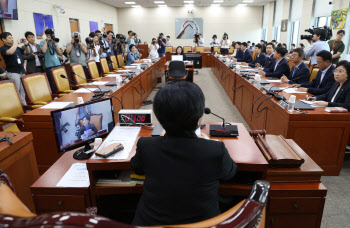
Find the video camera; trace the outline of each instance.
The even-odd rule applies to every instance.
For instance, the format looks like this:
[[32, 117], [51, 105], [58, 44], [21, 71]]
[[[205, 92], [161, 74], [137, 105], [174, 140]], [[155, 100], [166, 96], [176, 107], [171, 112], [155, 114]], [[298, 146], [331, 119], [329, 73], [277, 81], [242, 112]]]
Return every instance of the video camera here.
[[47, 29], [45, 32], [45, 34], [50, 35], [51, 39], [57, 43], [59, 42], [59, 38], [55, 37], [54, 29]]
[[199, 35], [200, 34], [196, 34], [194, 35], [195, 43], [198, 43]]
[[75, 43], [79, 43], [79, 34], [75, 32], [74, 35], [74, 39]]
[[88, 37], [85, 39], [86, 44], [89, 44], [90, 46], [90, 48], [94, 48], [93, 39], [94, 38]]
[[313, 27], [313, 28], [306, 29], [305, 32], [308, 32], [312, 35], [302, 35], [300, 36], [301, 40], [313, 40], [313, 36], [316, 31], [322, 31], [320, 32], [324, 33], [324, 40], [322, 41], [330, 40], [333, 34], [332, 31], [332, 29], [326, 26], [322, 27], [316, 28]]

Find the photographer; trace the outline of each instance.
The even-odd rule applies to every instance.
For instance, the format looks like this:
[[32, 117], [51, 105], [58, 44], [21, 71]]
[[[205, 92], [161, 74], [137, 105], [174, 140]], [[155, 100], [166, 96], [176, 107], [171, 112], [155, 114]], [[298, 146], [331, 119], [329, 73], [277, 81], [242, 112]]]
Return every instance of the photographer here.
[[197, 46], [203, 46], [204, 48], [204, 38], [203, 40], [202, 35], [203, 34], [200, 33], [196, 34], [196, 35], [193, 41], [196, 45], [197, 43]]
[[[7, 73], [6, 76], [11, 80], [13, 80], [19, 92], [20, 97], [22, 104], [26, 105], [25, 92], [20, 78], [24, 76], [25, 72], [23, 62], [23, 54], [25, 50], [28, 54], [30, 52], [28, 42], [25, 38], [18, 39], [15, 43], [11, 33], [7, 32], [0, 33], [0, 39], [4, 42], [4, 46], [0, 47], [0, 52], [3, 57], [5, 61]], [[18, 45], [20, 44], [24, 44], [25, 48], [23, 47], [19, 48]]]
[[44, 72], [44, 61], [42, 53], [39, 45], [35, 43], [35, 36], [31, 31], [30, 33], [29, 31], [25, 33], [25, 36], [29, 44], [29, 52], [24, 51], [24, 60], [27, 60], [26, 69], [27, 73], [31, 74], [33, 73]]
[[157, 40], [158, 46], [159, 44], [158, 53], [160, 57], [165, 56], [166, 38], [165, 40], [164, 35], [163, 33], [160, 33], [158, 38]]
[[149, 55], [149, 56], [151, 59], [158, 58], [159, 56], [158, 52], [159, 46], [156, 42], [156, 39], [154, 38], [152, 38], [152, 41], [150, 45], [149, 46], [149, 51], [148, 49]]
[[130, 47], [130, 45], [134, 44], [135, 46], [135, 39], [133, 35], [134, 34], [130, 29], [128, 32], [128, 37], [126, 41], [127, 41], [128, 47]]
[[229, 47], [230, 41], [227, 34], [225, 32], [220, 43], [221, 44], [221, 48], [220, 50], [221, 54], [229, 54]]
[[215, 45], [216, 46], [220, 46], [219, 42], [216, 35], [213, 35], [212, 39], [210, 40], [211, 52], [215, 51], [214, 50]]
[[88, 52], [87, 48], [85, 44], [81, 43], [81, 37], [79, 32], [73, 32], [71, 42], [67, 44], [66, 52], [70, 59], [70, 65], [77, 63], [81, 64], [83, 66], [85, 74], [87, 79], [90, 79], [90, 76], [87, 68], [86, 61], [86, 54], [88, 54]]
[[[330, 49], [328, 43], [326, 42], [325, 31], [320, 29], [315, 29], [313, 36], [313, 42], [314, 42], [306, 52], [306, 54], [305, 52], [306, 57], [311, 57], [311, 63], [312, 65], [316, 65], [317, 63], [317, 53], [323, 50], [330, 51]], [[311, 41], [309, 40], [308, 41], [311, 45]]]
[[45, 31], [46, 39], [41, 41], [40, 43], [41, 51], [46, 54], [45, 55], [45, 67], [47, 76], [51, 89], [52, 93], [55, 94], [57, 93], [53, 79], [51, 73], [51, 69], [61, 65], [61, 63], [58, 56], [62, 56], [63, 52], [57, 43], [59, 39], [55, 37], [54, 31], [51, 29], [46, 29]]
[[332, 62], [333, 64], [337, 64], [339, 62], [341, 54], [344, 52], [345, 46], [342, 40], [345, 35], [345, 31], [343, 30], [339, 30], [337, 33], [336, 38], [337, 39], [328, 41], [329, 46], [332, 54]]
[[138, 36], [135, 32], [134, 35], [134, 40], [136, 48], [137, 46], [141, 41], [138, 37]]
[[98, 37], [96, 33], [91, 32], [86, 40], [87, 49], [88, 49], [87, 61], [94, 60], [96, 63], [99, 73], [99, 74], [103, 74], [102, 73], [100, 62], [100, 55], [102, 52], [102, 51]]

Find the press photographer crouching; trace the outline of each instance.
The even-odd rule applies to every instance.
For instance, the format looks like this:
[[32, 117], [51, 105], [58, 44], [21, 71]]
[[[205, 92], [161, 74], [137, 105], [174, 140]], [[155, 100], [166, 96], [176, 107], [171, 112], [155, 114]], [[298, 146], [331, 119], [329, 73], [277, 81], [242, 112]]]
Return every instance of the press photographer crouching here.
[[63, 53], [58, 44], [59, 40], [60, 39], [56, 37], [53, 29], [46, 29], [45, 31], [46, 39], [41, 41], [40, 44], [41, 51], [46, 55], [44, 55], [45, 59], [45, 67], [47, 76], [51, 89], [52, 93], [55, 94], [57, 93], [52, 75], [51, 74], [51, 69], [52, 69], [61, 65], [59, 58]]
[[79, 32], [73, 32], [71, 42], [67, 44], [67, 46], [66, 50], [67, 54], [70, 58], [70, 65], [72, 65], [78, 63], [82, 65], [84, 69], [85, 74], [87, 79], [90, 79], [90, 76], [87, 68], [86, 61], [86, 54], [88, 53], [87, 48], [85, 44], [81, 43], [81, 37]]
[[95, 61], [100, 75], [102, 74], [102, 71], [100, 63], [100, 55], [102, 52], [102, 48], [101, 50], [100, 45], [97, 34], [92, 32], [88, 35], [90, 36], [85, 39], [88, 51], [87, 61], [93, 60]]
[[328, 40], [332, 37], [332, 30], [328, 28], [325, 26], [326, 27], [304, 30], [307, 32], [311, 33], [311, 35], [301, 35], [301, 39], [307, 39], [310, 44], [312, 44], [309, 49], [305, 52], [306, 57], [311, 57], [311, 64], [316, 66], [317, 62], [317, 53], [323, 50], [330, 51], [329, 44], [325, 41]]

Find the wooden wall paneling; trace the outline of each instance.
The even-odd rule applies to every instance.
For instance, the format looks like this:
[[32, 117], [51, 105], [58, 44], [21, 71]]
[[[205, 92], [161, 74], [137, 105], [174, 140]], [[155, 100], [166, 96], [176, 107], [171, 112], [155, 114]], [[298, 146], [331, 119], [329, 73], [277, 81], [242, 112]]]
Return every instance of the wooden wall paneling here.
[[133, 93], [134, 94], [132, 85], [129, 85], [128, 87], [123, 90], [122, 100], [123, 102], [124, 109], [133, 109], [134, 107], [134, 97]]

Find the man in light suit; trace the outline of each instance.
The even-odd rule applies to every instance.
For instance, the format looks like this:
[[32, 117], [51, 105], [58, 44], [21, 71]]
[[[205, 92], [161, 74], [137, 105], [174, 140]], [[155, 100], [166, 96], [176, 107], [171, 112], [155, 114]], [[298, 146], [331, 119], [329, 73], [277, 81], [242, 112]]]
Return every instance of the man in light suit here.
[[263, 76], [267, 77], [271, 77], [280, 78], [284, 75], [288, 77], [289, 77], [290, 73], [290, 70], [289, 65], [287, 61], [284, 57], [287, 52], [287, 51], [285, 48], [279, 47], [275, 49], [274, 55], [274, 59], [276, 60], [271, 67], [272, 68], [264, 68], [264, 70], [260, 70], [258, 73]]
[[250, 50], [249, 51], [248, 46], [246, 42], [243, 42], [241, 46], [241, 50], [243, 51], [243, 56], [240, 58], [235, 58], [232, 60], [239, 62], [244, 62], [248, 63], [252, 62], [252, 56]]
[[250, 65], [248, 66], [253, 67], [257, 66], [257, 64], [261, 65], [265, 64], [265, 63], [267, 59], [266, 55], [263, 53], [262, 52], [262, 46], [260, 44], [256, 44], [258, 45], [255, 45], [255, 47], [254, 51], [256, 55], [256, 56], [255, 60], [250, 63], [247, 63], [243, 62], [242, 65]]
[[35, 73], [41, 72], [45, 72], [44, 65], [44, 56], [41, 50], [40, 45], [35, 43], [35, 35], [31, 32], [29, 31], [25, 33], [26, 40], [27, 38], [29, 48], [29, 52], [25, 51], [24, 54], [24, 60], [27, 60], [26, 68], [26, 72], [30, 74]]
[[303, 60], [304, 52], [301, 48], [297, 48], [292, 50], [291, 61], [295, 64], [292, 68], [291, 72], [289, 77], [285, 76], [285, 75], [281, 77], [281, 81], [285, 83], [294, 84], [298, 84], [305, 83], [309, 82], [310, 78], [310, 70], [302, 60]]

